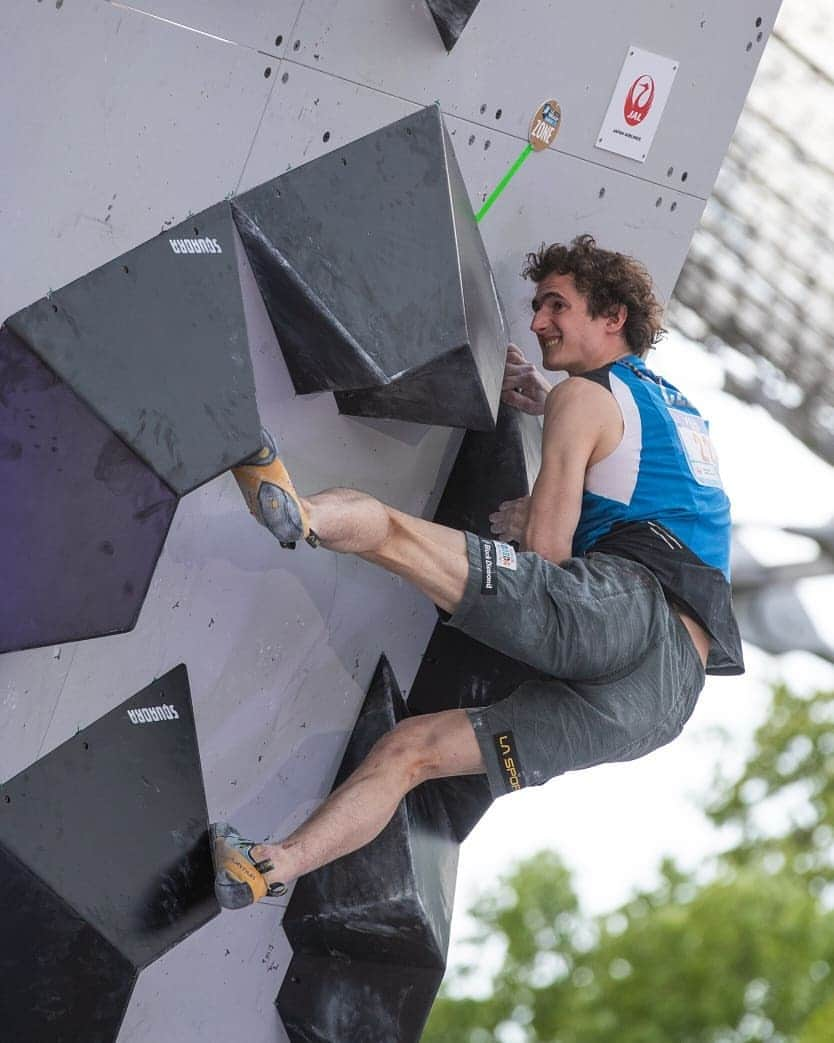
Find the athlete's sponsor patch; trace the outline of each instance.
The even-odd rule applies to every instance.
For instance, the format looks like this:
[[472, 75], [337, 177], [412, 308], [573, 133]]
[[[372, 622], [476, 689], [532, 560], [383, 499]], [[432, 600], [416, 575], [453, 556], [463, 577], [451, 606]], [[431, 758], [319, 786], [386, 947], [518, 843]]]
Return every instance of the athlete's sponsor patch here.
[[525, 786], [524, 776], [520, 766], [512, 732], [508, 731], [493, 734], [493, 738], [500, 766], [509, 790], [518, 790]]
[[494, 542], [480, 538], [480, 547], [482, 571], [481, 595], [497, 596], [497, 563], [496, 546]]
[[499, 567], [515, 571], [517, 570], [517, 559], [515, 549], [509, 544], [497, 541], [493, 541], [496, 549], [496, 562]]

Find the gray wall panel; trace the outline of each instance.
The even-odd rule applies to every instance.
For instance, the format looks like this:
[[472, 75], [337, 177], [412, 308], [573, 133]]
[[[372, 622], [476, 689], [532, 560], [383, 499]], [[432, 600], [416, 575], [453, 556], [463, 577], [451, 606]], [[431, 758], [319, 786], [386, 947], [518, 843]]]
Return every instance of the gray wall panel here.
[[[670, 2], [627, 4], [606, 0], [568, 7], [557, 0], [520, 0], [514, 3], [480, 3], [454, 50], [447, 55], [424, 4], [366, 0], [359, 20], [354, 6], [337, 0], [306, 0], [295, 33], [302, 46], [290, 56], [308, 65], [425, 104], [438, 99], [444, 111], [525, 138], [530, 118], [543, 99], [557, 97], [565, 118], [556, 149], [666, 185], [679, 184], [680, 173], [687, 171], [686, 191], [705, 197], [709, 193], [781, 0], [737, 3], [709, 0], [697, 5]], [[682, 61], [681, 67], [649, 159], [642, 164], [598, 150], [594, 145], [629, 44]], [[671, 165], [676, 171], [670, 180], [666, 172]]]
[[0, 273], [0, 319], [90, 270], [234, 191], [265, 103], [278, 75], [264, 79], [265, 58], [254, 52], [189, 33], [98, 0], [76, 0], [57, 9], [55, 4], [13, 0], [3, 14], [2, 58], [5, 82], [16, 85], [0, 99], [4, 160], [0, 162], [0, 193], [4, 247], [15, 260]]
[[[117, 0], [117, 6], [128, 7], [206, 33], [273, 55], [281, 53], [293, 45], [291, 32], [304, 0], [248, 0], [241, 4], [231, 4], [226, 0]], [[279, 36], [283, 38], [280, 44], [275, 43]]]
[[[697, 197], [551, 150], [530, 156], [480, 226], [515, 337], [532, 348], [533, 342], [526, 332], [532, 288], [518, 277], [525, 253], [543, 241], [565, 240], [589, 231], [607, 247], [634, 254], [646, 262], [664, 299], [671, 293], [704, 205]], [[413, 104], [318, 71], [286, 64], [287, 82], [279, 84], [271, 97], [245, 172], [241, 188], [249, 188], [292, 166], [308, 161], [415, 110]], [[445, 120], [475, 210], [518, 155], [520, 142], [507, 132], [474, 125], [469, 121], [446, 114]]]

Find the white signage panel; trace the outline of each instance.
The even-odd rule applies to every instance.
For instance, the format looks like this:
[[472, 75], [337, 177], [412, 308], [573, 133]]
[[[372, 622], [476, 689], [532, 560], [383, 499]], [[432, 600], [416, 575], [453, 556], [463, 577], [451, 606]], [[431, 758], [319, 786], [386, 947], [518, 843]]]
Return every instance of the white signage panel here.
[[646, 159], [667, 102], [679, 65], [678, 61], [630, 46], [596, 142], [597, 147], [642, 162]]

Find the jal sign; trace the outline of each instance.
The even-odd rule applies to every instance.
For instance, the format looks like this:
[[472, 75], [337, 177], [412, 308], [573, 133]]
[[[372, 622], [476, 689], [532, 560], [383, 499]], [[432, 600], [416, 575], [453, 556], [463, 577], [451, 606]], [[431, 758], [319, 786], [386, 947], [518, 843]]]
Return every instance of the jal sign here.
[[678, 61], [630, 46], [596, 142], [597, 147], [642, 162], [646, 160], [670, 93], [679, 65]]

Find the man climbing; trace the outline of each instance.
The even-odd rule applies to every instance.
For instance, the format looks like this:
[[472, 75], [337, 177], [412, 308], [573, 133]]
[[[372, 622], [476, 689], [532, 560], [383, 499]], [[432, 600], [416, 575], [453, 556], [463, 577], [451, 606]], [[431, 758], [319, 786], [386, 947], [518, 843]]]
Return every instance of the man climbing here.
[[546, 370], [567, 372], [568, 378], [552, 387], [514, 344], [508, 350], [502, 398], [507, 404], [544, 417], [541, 470], [530, 497], [499, 505], [490, 519], [496, 542], [407, 515], [359, 491], [338, 488], [306, 497], [298, 495], [268, 435], [261, 453], [234, 472], [252, 513], [284, 546], [303, 540], [339, 553], [353, 553], [411, 581], [449, 615], [448, 624], [547, 674], [552, 680], [526, 682], [500, 703], [468, 710], [453, 709], [404, 720], [378, 742], [362, 765], [289, 838], [260, 845], [243, 839], [226, 822], [212, 825], [216, 893], [223, 907], [239, 908], [268, 895], [283, 894], [287, 883], [371, 841], [389, 821], [405, 793], [422, 782], [439, 777], [486, 773], [494, 798], [522, 785], [538, 785], [565, 771], [641, 756], [675, 738], [692, 712], [707, 672], [740, 673], [744, 670], [729, 588], [730, 515], [706, 424], [682, 393], [649, 370], [643, 358], [662, 334], [661, 311], [645, 268], [632, 258], [599, 248], [589, 235], [530, 254], [523, 274], [535, 283], [532, 324]]

